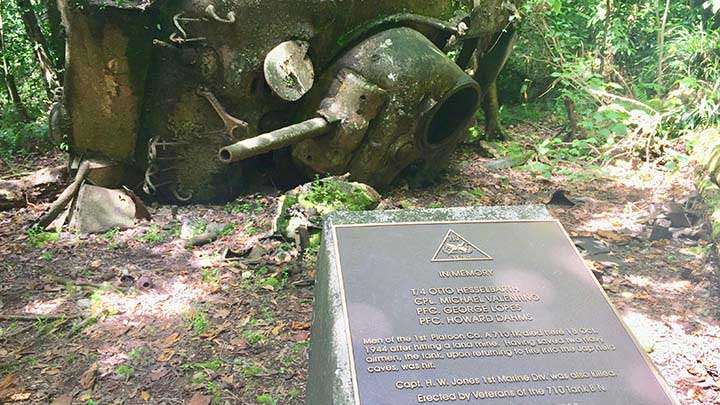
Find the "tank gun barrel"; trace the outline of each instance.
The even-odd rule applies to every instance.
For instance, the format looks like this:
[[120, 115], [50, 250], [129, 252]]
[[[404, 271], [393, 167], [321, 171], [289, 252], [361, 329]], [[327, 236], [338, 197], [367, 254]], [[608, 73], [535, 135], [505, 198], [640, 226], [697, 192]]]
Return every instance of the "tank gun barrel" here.
[[327, 132], [331, 129], [331, 125], [325, 118], [317, 117], [270, 132], [246, 139], [220, 149], [219, 154], [220, 161], [227, 163], [234, 162], [262, 154], [294, 144], [309, 138], [317, 136]]

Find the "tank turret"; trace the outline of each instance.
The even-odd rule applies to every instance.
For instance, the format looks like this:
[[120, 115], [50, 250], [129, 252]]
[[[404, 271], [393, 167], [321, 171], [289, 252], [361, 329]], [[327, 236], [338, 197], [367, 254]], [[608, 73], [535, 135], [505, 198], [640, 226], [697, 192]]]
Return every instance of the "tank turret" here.
[[63, 130], [75, 161], [86, 159], [105, 160], [108, 181], [138, 190], [163, 200], [178, 202], [218, 200], [231, 197], [241, 191], [249, 169], [272, 161], [267, 154], [275, 154], [276, 169], [307, 175], [350, 173], [352, 178], [377, 186], [387, 185], [407, 166], [417, 163], [441, 165], [463, 137], [483, 99], [482, 88], [467, 72], [473, 55], [486, 54], [497, 35], [507, 29], [509, 10], [501, 0], [476, 1], [460, 13], [457, 6], [445, 0], [378, 0], [371, 2], [304, 0], [247, 1], [243, 0], [80, 0], [60, 4], [69, 39], [63, 103]]

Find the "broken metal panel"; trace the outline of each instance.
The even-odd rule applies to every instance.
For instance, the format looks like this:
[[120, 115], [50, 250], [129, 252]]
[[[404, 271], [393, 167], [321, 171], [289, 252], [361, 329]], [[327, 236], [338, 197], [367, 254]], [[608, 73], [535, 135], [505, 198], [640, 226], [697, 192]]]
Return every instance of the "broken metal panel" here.
[[140, 14], [136, 15], [109, 9], [90, 18], [74, 4], [66, 4], [66, 0], [59, 0], [66, 27], [73, 27], [67, 31], [67, 64], [65, 78], [64, 97], [72, 127], [71, 137], [73, 153], [105, 157], [119, 161], [129, 161], [134, 154], [140, 114], [144, 93], [144, 83], [150, 56], [151, 36], [148, 17]]
[[80, 188], [72, 210], [69, 227], [82, 233], [100, 233], [114, 228], [125, 229], [131, 228], [134, 224], [137, 213], [136, 205], [131, 196], [120, 190], [114, 190], [85, 184]]

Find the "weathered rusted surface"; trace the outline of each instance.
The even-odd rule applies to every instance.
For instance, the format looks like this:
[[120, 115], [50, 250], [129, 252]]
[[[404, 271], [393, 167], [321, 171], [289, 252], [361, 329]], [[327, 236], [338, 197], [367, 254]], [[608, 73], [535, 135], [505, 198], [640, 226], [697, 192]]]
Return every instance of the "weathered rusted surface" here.
[[285, 147], [312, 137], [324, 134], [331, 130], [330, 124], [324, 119], [319, 117], [307, 120], [300, 123], [287, 126], [271, 132], [240, 141], [236, 143], [220, 149], [219, 158], [223, 163], [232, 163]]
[[[243, 187], [243, 168], [257, 163], [250, 152], [248, 160], [220, 159], [224, 147], [309, 120], [324, 118], [329, 126], [311, 138], [297, 136], [289, 143], [264, 142], [262, 151], [283, 148], [297, 172], [341, 174], [349, 170], [353, 177], [377, 185], [389, 184], [409, 163], [441, 163], [454, 147], [477, 108], [482, 95], [479, 85], [464, 72], [477, 45], [492, 47], [492, 38], [507, 27], [511, 10], [498, 0], [467, 2], [464, 13], [447, 0], [378, 0], [373, 2], [305, 0], [250, 1], [246, 0], [122, 0], [60, 0], [68, 36], [68, 55], [64, 102], [63, 131], [75, 157], [102, 159], [115, 162], [126, 185], [171, 201], [203, 201], [231, 196]], [[445, 54], [454, 50], [459, 60], [454, 61]]]
[[[374, 90], [343, 93], [337, 90], [354, 85], [348, 83], [348, 77], [356, 76], [382, 90], [381, 102], [382, 108], [377, 111], [360, 113], [371, 120], [360, 127], [341, 119], [342, 129], [328, 136], [315, 138], [293, 146], [293, 158], [303, 166], [321, 172], [340, 173], [349, 172], [358, 180], [375, 185], [386, 185], [404, 168], [415, 161], [433, 161], [444, 158], [462, 137], [477, 108], [481, 95], [477, 83], [419, 32], [409, 28], [402, 27], [385, 30], [365, 40], [348, 51], [329, 69], [317, 87], [317, 94], [333, 95], [318, 103], [312, 102], [313, 94], [309, 97], [310, 105], [318, 104], [325, 108], [330, 105], [351, 102], [356, 98], [359, 110], [363, 108], [363, 101], [373, 97]], [[345, 146], [342, 143], [351, 141], [358, 144]]]

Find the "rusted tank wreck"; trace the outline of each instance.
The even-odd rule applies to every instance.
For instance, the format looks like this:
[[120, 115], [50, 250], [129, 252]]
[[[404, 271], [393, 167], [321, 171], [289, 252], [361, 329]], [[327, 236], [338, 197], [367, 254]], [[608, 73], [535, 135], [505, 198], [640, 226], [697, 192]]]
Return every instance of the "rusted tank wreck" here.
[[[96, 184], [109, 187], [123, 185], [172, 202], [209, 201], [235, 195], [243, 187], [243, 169], [273, 159], [278, 169], [307, 175], [351, 173], [353, 179], [377, 186], [388, 185], [408, 164], [440, 165], [461, 139], [507, 55], [512, 41], [512, 8], [498, 0], [469, 2], [464, 13], [447, 0], [304, 1], [290, 0], [60, 0], [68, 41], [63, 103], [57, 105], [51, 117], [52, 134], [67, 143], [75, 166], [90, 158], [96, 163], [88, 178]], [[476, 64], [474, 77], [465, 71]]]

